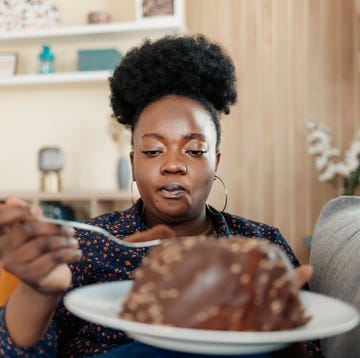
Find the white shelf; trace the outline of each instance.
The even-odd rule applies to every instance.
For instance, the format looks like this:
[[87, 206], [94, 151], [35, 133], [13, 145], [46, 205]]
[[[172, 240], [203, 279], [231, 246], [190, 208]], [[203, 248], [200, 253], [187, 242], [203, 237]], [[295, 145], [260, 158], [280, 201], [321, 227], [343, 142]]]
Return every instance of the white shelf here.
[[33, 39], [39, 39], [61, 37], [66, 37], [83, 36], [101, 34], [111, 34], [143, 32], [146, 33], [150, 31], [156, 31], [156, 30], [168, 32], [182, 32], [185, 30], [183, 26], [180, 22], [174, 22], [174, 20], [150, 21], [142, 21], [118, 23], [96, 24], [66, 27], [58, 27], [46, 29], [29, 29], [18, 31], [0, 32], [0, 41], [24, 40]]
[[132, 202], [130, 193], [121, 191], [107, 192], [65, 192], [53, 193], [33, 192], [27, 191], [23, 192], [14, 192], [10, 193], [4, 192], [0, 192], [0, 200], [4, 200], [10, 195], [15, 196], [27, 202], [31, 205], [38, 206], [42, 203], [53, 202], [69, 203], [78, 213], [82, 213], [81, 217], [77, 217], [80, 219], [84, 219], [97, 216], [103, 213], [115, 210], [122, 210], [130, 206]]
[[121, 200], [127, 201], [131, 200], [131, 196], [129, 192], [125, 191], [106, 191], [102, 192], [92, 191], [62, 192], [55, 193], [51, 193], [32, 191], [17, 191], [13, 192], [0, 192], [0, 199], [4, 199], [10, 195], [14, 195], [24, 200], [51, 201], [75, 201], [88, 200], [92, 199], [101, 201], [102, 200], [108, 201], [109, 200], [114, 200], [112, 201]]
[[0, 76], [0, 86], [32, 85], [35, 84], [50, 84], [73, 83], [96, 82], [106, 81], [111, 75], [112, 71], [84, 71], [82, 72], [68, 72], [48, 74], [36, 74], [16, 75], [11, 77], [1, 78]]

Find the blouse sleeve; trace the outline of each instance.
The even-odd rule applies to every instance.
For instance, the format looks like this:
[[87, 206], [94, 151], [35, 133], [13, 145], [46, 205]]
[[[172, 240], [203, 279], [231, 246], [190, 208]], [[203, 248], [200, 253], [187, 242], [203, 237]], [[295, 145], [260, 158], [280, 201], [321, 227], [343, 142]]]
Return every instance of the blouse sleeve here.
[[273, 234], [269, 241], [271, 241], [277, 245], [283, 250], [290, 261], [292, 263], [293, 267], [297, 267], [301, 266], [299, 261], [295, 255], [292, 249], [280, 232], [279, 230], [275, 228], [273, 232]]
[[54, 322], [52, 322], [46, 334], [36, 345], [28, 347], [22, 347], [15, 344], [12, 340], [7, 330], [5, 320], [5, 314], [6, 306], [2, 306], [0, 309], [0, 356], [5, 357], [26, 357], [30, 358], [37, 357], [55, 357], [57, 353], [57, 339], [55, 326]]

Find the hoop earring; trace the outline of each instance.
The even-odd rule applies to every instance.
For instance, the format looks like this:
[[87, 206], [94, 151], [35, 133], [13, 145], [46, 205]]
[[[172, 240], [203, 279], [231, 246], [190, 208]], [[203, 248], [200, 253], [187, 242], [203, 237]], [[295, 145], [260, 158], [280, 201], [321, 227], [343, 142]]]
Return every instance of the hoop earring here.
[[[133, 207], [135, 204], [133, 196], [133, 187], [135, 180], [132, 180], [130, 188], [131, 200]], [[143, 201], [144, 200], [141, 200], [142, 204], [142, 210], [140, 214], [141, 217], [144, 213], [145, 209], [145, 205]]]
[[133, 187], [135, 180], [132, 180], [131, 183], [130, 189], [131, 199], [132, 205], [136, 205], [135, 204], [133, 196]]
[[[226, 186], [224, 182], [219, 176], [215, 175], [214, 178], [214, 182], [217, 178], [219, 180], [223, 187], [225, 195], [225, 200], [224, 205], [221, 211], [222, 214], [225, 210], [227, 206], [228, 198], [228, 194]], [[216, 214], [210, 207], [207, 202], [206, 205], [206, 206], [209, 211], [214, 214]]]

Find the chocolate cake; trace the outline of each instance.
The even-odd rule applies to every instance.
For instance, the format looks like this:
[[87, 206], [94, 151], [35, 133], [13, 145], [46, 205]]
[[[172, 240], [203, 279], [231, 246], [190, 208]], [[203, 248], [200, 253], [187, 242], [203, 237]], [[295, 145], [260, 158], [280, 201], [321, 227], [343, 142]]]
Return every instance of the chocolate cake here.
[[296, 284], [294, 272], [288, 259], [278, 247], [264, 240], [236, 237], [230, 238], [189, 237], [165, 241], [162, 245], [152, 248], [149, 254], [135, 272], [134, 284], [123, 305], [121, 318], [138, 322], [189, 328], [240, 331], [266, 331], [290, 329], [305, 324], [309, 319], [305, 314], [298, 296], [299, 290]]

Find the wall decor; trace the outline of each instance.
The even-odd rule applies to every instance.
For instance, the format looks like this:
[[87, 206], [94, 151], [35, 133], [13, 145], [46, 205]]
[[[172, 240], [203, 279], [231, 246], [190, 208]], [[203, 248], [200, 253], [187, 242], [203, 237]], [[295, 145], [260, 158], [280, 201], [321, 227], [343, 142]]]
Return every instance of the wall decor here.
[[181, 19], [182, 15], [182, 0], [136, 0], [136, 9], [137, 21], [171, 21]]
[[26, 29], [35, 29], [52, 27], [58, 24], [60, 20], [60, 14], [58, 9], [52, 1], [48, 0], [0, 0], [0, 31], [18, 31]]
[[41, 172], [40, 191], [42, 192], [55, 193], [60, 192], [62, 188], [61, 177], [61, 172], [64, 166], [64, 155], [61, 148], [50, 146], [40, 148], [38, 155], [38, 168]]
[[132, 179], [132, 173], [130, 161], [129, 156], [131, 149], [131, 132], [122, 125], [117, 121], [114, 115], [111, 115], [109, 121], [107, 125], [107, 130], [112, 140], [116, 143], [118, 151], [118, 156], [116, 168], [116, 177], [118, 189], [123, 190], [129, 190]]
[[87, 20], [89, 24], [95, 24], [106, 23], [110, 23], [112, 20], [111, 14], [109, 12], [105, 11], [92, 11], [88, 13], [88, 15]]
[[16, 53], [0, 53], [0, 77], [7, 77], [15, 75], [16, 71], [17, 63], [17, 59], [18, 57]]

